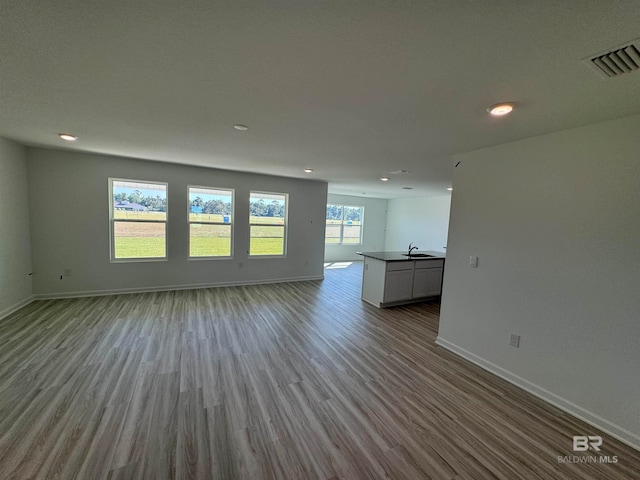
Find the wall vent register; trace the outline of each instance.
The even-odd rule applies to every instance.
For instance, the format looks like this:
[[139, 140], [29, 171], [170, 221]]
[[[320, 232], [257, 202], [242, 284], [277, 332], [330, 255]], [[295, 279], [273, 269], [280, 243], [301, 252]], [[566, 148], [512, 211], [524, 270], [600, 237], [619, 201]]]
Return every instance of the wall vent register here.
[[597, 55], [585, 60], [591, 67], [603, 76], [609, 78], [616, 77], [623, 74], [633, 72], [640, 69], [640, 38], [620, 47]]

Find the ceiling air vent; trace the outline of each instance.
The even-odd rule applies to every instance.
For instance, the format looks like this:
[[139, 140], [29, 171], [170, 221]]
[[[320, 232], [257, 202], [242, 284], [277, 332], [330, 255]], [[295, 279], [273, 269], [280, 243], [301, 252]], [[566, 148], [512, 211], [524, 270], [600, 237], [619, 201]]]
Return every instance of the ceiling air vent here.
[[608, 52], [603, 53], [590, 58], [585, 61], [591, 65], [594, 69], [602, 75], [608, 77], [615, 77], [623, 74], [632, 72], [640, 69], [640, 39], [639, 39]]

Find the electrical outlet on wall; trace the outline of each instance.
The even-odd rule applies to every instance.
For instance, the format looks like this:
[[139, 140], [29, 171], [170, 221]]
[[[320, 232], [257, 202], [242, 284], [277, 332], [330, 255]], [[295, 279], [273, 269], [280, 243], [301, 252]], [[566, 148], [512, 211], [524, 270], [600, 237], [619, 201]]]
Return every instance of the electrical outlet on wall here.
[[510, 336], [510, 340], [509, 344], [512, 346], [517, 347], [519, 347], [520, 339], [520, 335], [512, 334]]
[[68, 277], [72, 276], [72, 270], [70, 269], [64, 269], [63, 271], [63, 275], [66, 277]]
[[476, 256], [470, 256], [469, 259], [469, 266], [472, 268], [477, 268], [478, 266], [478, 257]]

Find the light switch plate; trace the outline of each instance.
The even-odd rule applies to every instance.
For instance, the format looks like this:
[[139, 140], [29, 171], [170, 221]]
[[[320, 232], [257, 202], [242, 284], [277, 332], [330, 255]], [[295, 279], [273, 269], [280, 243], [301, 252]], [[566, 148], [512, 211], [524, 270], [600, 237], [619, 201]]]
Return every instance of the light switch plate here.
[[520, 339], [520, 335], [512, 334], [510, 336], [510, 345], [515, 347], [519, 347]]
[[478, 266], [478, 257], [474, 256], [470, 256], [469, 260], [469, 264], [471, 268], [477, 268]]

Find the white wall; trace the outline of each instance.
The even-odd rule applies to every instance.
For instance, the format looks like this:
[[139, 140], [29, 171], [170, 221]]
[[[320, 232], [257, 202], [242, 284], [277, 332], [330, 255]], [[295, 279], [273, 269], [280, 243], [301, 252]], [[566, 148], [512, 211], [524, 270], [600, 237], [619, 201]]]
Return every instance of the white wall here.
[[392, 251], [405, 251], [410, 243], [418, 246], [420, 250], [431, 250], [443, 252], [447, 242], [451, 194], [440, 196], [394, 199], [389, 200], [388, 207], [385, 246], [385, 250]]
[[[327, 186], [324, 182], [294, 179], [90, 154], [29, 148], [27, 152], [29, 175], [34, 273], [34, 292], [38, 298], [150, 289], [191, 287], [201, 285], [236, 284], [323, 278], [324, 238]], [[168, 261], [155, 262], [110, 263], [108, 177], [168, 182]], [[235, 188], [234, 259], [188, 260], [187, 185]], [[248, 258], [248, 215], [250, 190], [289, 193], [288, 246], [286, 258]], [[64, 269], [72, 269], [72, 276], [60, 278]]]
[[362, 257], [355, 253], [359, 251], [384, 251], [386, 221], [387, 217], [387, 200], [354, 196], [330, 194], [328, 196], [327, 203], [354, 206], [364, 206], [364, 216], [363, 243], [360, 245], [333, 245], [329, 244], [325, 245], [325, 261], [333, 261], [362, 260]]
[[[630, 443], [640, 449], [640, 115], [565, 131], [456, 156], [461, 163], [454, 171], [454, 190], [438, 342]], [[521, 335], [521, 348], [508, 346], [510, 332]], [[478, 269], [468, 268], [469, 255], [479, 256]]]
[[0, 137], [0, 318], [4, 317], [32, 300], [31, 264], [27, 170], [25, 151], [24, 147]]

